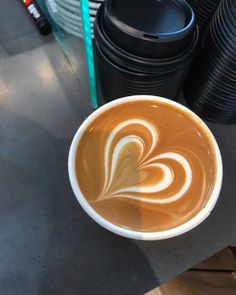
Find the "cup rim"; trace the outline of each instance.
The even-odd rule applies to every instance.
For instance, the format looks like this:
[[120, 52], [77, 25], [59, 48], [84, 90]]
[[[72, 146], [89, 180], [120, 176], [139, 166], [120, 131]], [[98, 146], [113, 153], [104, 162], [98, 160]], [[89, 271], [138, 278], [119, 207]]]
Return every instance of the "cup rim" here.
[[[72, 141], [69, 153], [68, 162], [68, 169], [70, 182], [74, 193], [81, 206], [84, 210], [93, 220], [106, 229], [114, 233], [124, 237], [136, 240], [163, 240], [184, 234], [197, 226], [201, 223], [208, 217], [215, 206], [219, 196], [222, 184], [223, 176], [223, 165], [220, 150], [214, 136], [206, 124], [193, 112], [186, 107], [174, 101], [162, 97], [149, 95], [135, 95], [121, 98], [110, 102], [104, 105], [91, 114], [82, 124], [77, 131]], [[126, 229], [116, 225], [110, 222], [97, 213], [90, 205], [89, 203], [83, 195], [80, 189], [77, 179], [75, 169], [75, 158], [78, 145], [81, 138], [91, 122], [105, 111], [115, 106], [128, 102], [141, 100], [153, 100], [165, 103], [178, 108], [192, 115], [194, 120], [205, 130], [210, 138], [215, 151], [216, 162], [217, 170], [214, 188], [209, 199], [202, 209], [191, 219], [185, 223], [174, 228], [162, 231], [150, 232], [144, 232]]]

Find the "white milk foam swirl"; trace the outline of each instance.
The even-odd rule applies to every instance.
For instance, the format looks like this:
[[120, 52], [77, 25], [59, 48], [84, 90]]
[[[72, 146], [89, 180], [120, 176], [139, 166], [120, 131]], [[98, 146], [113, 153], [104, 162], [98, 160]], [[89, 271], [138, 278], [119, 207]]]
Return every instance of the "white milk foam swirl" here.
[[[148, 121], [141, 119], [130, 119], [118, 124], [113, 130], [109, 136], [106, 143], [104, 159], [105, 177], [103, 190], [97, 201], [114, 198], [124, 198], [155, 204], [165, 204], [177, 201], [182, 198], [191, 186], [192, 178], [192, 170], [187, 160], [180, 154], [173, 152], [169, 152], [157, 155], [149, 159], [148, 158], [157, 146], [159, 139], [159, 135], [157, 129]], [[119, 156], [122, 150], [130, 143], [134, 143], [140, 148], [140, 155], [137, 164], [137, 169], [143, 169], [149, 167], [162, 169], [164, 177], [153, 185], [146, 186], [139, 184], [141, 185], [132, 186], [116, 190], [112, 192], [108, 192], [113, 182]], [[162, 159], [170, 159], [178, 162], [183, 167], [185, 174], [185, 181], [181, 188], [173, 196], [166, 198], [149, 198], [148, 194], [153, 193], [157, 194], [169, 188], [174, 180], [174, 175], [173, 170], [163, 163], [159, 163], [157, 162]], [[124, 137], [116, 143], [112, 156], [110, 156], [112, 144], [116, 136], [124, 129], [131, 125], [140, 125], [147, 130], [147, 131], [151, 136], [151, 145], [145, 153], [145, 144], [142, 138], [132, 134]], [[138, 196], [133, 193], [142, 194]]]

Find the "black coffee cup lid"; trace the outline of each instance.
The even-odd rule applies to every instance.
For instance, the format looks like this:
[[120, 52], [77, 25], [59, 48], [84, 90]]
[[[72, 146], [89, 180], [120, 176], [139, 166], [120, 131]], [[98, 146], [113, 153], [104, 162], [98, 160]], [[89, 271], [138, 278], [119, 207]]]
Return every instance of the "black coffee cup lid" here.
[[168, 57], [182, 51], [186, 48], [191, 41], [193, 32], [195, 29], [195, 18], [194, 13], [190, 6], [183, 0], [163, 0], [159, 1], [155, 0], [108, 0], [105, 2], [104, 23], [105, 29], [111, 40], [117, 45], [131, 53], [145, 57], [159, 58]]

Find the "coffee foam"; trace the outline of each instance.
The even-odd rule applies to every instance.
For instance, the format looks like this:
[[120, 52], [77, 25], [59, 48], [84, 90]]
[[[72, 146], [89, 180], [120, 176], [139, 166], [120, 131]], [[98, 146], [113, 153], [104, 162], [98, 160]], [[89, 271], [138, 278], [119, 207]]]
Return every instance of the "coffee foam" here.
[[[187, 191], [191, 185], [192, 179], [192, 170], [187, 160], [180, 154], [171, 152], [158, 155], [151, 157], [150, 156], [158, 146], [158, 141], [159, 137], [157, 129], [152, 124], [145, 120], [137, 119], [130, 120], [127, 120], [117, 125], [109, 136], [105, 146], [105, 161], [104, 165], [105, 169], [105, 178], [103, 190], [97, 201], [113, 198], [125, 198], [155, 204], [162, 204], [174, 202], [180, 199]], [[113, 183], [114, 181], [116, 184], [115, 172], [119, 164], [119, 160], [123, 160], [120, 156], [123, 150], [125, 154], [126, 145], [127, 146], [132, 144], [135, 145], [139, 153], [139, 157], [136, 166], [136, 170], [160, 169], [163, 176], [152, 183], [146, 185], [141, 183], [137, 183], [136, 186], [131, 186], [123, 188], [116, 188], [116, 190], [112, 191]], [[169, 188], [174, 183], [175, 175], [170, 166], [158, 162], [163, 159], [170, 159], [179, 163], [184, 171], [185, 177], [181, 188], [174, 188], [174, 192], [172, 196], [167, 198], [161, 198], [161, 192]], [[143, 138], [132, 134], [121, 138], [116, 144], [115, 140], [123, 130], [130, 125], [141, 125], [150, 134], [151, 142], [145, 142]], [[157, 194], [155, 198], [150, 198], [149, 195], [151, 193]], [[132, 193], [138, 193], [143, 195], [141, 196], [133, 195]], [[111, 156], [112, 149], [113, 151]]]
[[85, 197], [93, 208], [102, 216], [109, 221], [123, 227], [141, 231], [152, 231], [172, 228], [185, 222], [200, 210], [210, 195], [215, 179], [215, 165], [214, 152], [208, 136], [196, 122], [186, 113], [164, 104], [156, 104], [152, 101], [139, 101], [125, 104], [107, 111], [92, 123], [82, 138], [77, 150], [76, 161], [76, 172], [79, 185]]

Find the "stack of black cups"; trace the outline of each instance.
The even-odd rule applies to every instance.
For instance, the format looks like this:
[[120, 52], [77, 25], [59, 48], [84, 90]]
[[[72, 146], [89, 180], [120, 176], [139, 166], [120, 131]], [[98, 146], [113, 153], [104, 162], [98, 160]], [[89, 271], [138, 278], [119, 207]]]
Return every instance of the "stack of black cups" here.
[[195, 61], [188, 80], [185, 87], [185, 93], [186, 99], [194, 111], [204, 118], [217, 123], [236, 123], [236, 0], [222, 0], [213, 18], [207, 31], [203, 38], [200, 51]]
[[96, 70], [100, 96], [106, 101], [129, 95], [142, 94], [157, 95], [175, 99], [181, 89], [193, 57], [198, 39], [198, 30], [196, 26], [194, 13], [190, 6], [183, 0], [164, 0], [160, 1], [152, 0], [108, 0], [99, 9], [94, 26], [94, 33], [95, 37], [94, 42]]
[[219, 4], [221, 0], [187, 0], [187, 1], [193, 9], [196, 15], [196, 19], [199, 26], [200, 31], [204, 31], [206, 27], [209, 23], [214, 12]]

